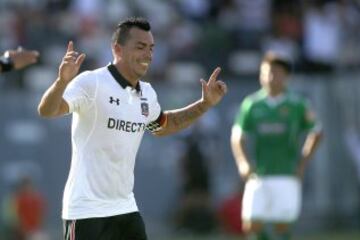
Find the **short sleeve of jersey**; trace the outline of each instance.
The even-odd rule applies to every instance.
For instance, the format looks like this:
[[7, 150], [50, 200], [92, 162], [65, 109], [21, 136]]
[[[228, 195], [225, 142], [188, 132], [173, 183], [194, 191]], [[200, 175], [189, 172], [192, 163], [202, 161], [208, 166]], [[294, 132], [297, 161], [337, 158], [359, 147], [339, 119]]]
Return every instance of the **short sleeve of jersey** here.
[[165, 116], [161, 110], [161, 107], [158, 101], [156, 92], [151, 88], [153, 96], [151, 101], [150, 102], [150, 108], [149, 119], [150, 121], [145, 128], [151, 132], [155, 132], [159, 130], [163, 125], [166, 121]]
[[149, 118], [151, 122], [155, 121], [159, 116], [161, 112], [161, 107], [158, 101], [157, 96], [154, 90], [154, 95], [155, 95], [154, 99], [151, 101], [150, 110], [151, 110], [149, 114]]
[[74, 78], [69, 84], [66, 88], [63, 96], [64, 100], [68, 103], [69, 109], [69, 113], [84, 111], [90, 107], [92, 103], [94, 98], [95, 86], [95, 82], [96, 80], [94, 75], [89, 72], [83, 72]]
[[305, 100], [303, 100], [302, 102], [301, 100], [300, 106], [302, 114], [302, 129], [307, 131], [314, 130], [318, 127], [320, 126], [320, 124], [317, 119], [314, 111], [311, 106], [309, 101]]
[[245, 132], [252, 131], [252, 122], [251, 111], [253, 104], [252, 100], [248, 97], [244, 99], [236, 116], [234, 126], [238, 126]]

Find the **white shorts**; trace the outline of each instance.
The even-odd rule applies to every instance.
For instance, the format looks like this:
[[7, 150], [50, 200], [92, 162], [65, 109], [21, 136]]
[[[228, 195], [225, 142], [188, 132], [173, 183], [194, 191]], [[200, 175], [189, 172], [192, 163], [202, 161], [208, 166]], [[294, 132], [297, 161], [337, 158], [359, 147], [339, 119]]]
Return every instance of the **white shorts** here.
[[245, 221], [278, 222], [293, 222], [299, 217], [301, 205], [301, 185], [298, 178], [290, 176], [267, 176], [265, 177], [257, 177], [251, 178], [246, 182], [243, 199], [242, 214], [242, 219]]

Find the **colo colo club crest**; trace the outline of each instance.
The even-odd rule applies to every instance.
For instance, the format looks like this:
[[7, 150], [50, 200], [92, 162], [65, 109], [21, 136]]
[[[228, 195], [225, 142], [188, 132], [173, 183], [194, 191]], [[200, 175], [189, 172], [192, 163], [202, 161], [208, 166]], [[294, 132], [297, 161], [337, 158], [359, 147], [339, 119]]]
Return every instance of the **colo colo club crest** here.
[[144, 102], [142, 102], [141, 105], [141, 114], [147, 117], [149, 114], [149, 107], [148, 103]]

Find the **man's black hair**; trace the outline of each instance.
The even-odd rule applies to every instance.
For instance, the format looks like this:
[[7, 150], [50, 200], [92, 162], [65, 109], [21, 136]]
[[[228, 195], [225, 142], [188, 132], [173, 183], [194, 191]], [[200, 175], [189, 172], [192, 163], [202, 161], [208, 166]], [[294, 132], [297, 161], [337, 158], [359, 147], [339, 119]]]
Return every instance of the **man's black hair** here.
[[129, 33], [131, 29], [135, 27], [145, 31], [150, 31], [151, 29], [150, 23], [145, 19], [141, 17], [131, 17], [123, 21], [118, 24], [112, 38], [112, 43], [117, 43], [121, 45], [124, 45], [129, 38]]
[[269, 52], [265, 54], [262, 60], [262, 63], [268, 63], [272, 65], [274, 64], [279, 66], [281, 67], [285, 70], [287, 74], [290, 74], [292, 69], [292, 67], [290, 61], [289, 61], [283, 57], [282, 57], [277, 54], [272, 52]]

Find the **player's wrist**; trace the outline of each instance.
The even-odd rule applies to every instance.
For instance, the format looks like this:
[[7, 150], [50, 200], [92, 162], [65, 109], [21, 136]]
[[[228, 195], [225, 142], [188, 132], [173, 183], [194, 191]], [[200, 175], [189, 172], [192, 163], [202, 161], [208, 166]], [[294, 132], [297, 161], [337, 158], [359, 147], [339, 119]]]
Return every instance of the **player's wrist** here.
[[200, 101], [200, 105], [203, 111], [205, 112], [210, 108], [212, 107], [211, 103], [210, 103], [204, 99], [202, 98]]
[[65, 88], [68, 84], [70, 81], [66, 79], [59, 77], [55, 80], [55, 84], [60, 87], [64, 87]]

